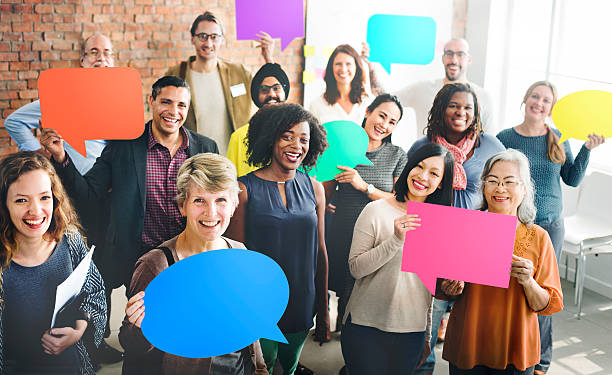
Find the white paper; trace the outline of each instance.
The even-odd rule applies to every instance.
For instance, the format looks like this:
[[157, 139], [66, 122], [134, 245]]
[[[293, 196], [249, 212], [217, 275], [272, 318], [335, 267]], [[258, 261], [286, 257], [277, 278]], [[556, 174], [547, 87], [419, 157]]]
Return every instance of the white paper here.
[[240, 96], [247, 94], [246, 93], [246, 89], [244, 83], [241, 83], [230, 87], [230, 90], [233, 98]]
[[84, 284], [91, 262], [95, 246], [92, 246], [91, 250], [86, 255], [79, 264], [68, 277], [67, 279], [57, 286], [56, 298], [53, 316], [51, 323], [51, 328], [53, 328], [59, 310], [72, 298], [77, 296], [80, 292]]

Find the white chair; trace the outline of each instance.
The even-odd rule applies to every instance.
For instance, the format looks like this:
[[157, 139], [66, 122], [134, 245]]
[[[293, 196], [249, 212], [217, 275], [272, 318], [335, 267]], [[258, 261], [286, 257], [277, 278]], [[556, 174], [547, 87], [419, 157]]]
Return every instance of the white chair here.
[[[574, 255], [577, 259], [575, 282], [575, 301], [578, 305], [578, 320], [581, 316], [583, 291], [586, 271], [586, 255], [612, 254], [612, 175], [597, 172], [593, 172], [582, 180], [575, 212], [564, 219], [566, 232], [564, 240], [563, 251], [568, 255]], [[566, 262], [566, 277], [567, 275], [567, 260]]]

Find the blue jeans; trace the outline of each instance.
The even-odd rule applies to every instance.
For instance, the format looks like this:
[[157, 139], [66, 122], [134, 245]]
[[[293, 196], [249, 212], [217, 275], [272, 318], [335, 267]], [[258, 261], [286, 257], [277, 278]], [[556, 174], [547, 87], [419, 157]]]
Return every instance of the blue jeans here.
[[415, 375], [424, 374], [428, 372], [433, 372], [436, 362], [435, 351], [434, 349], [437, 342], [438, 336], [439, 327], [443, 316], [447, 310], [449, 306], [452, 306], [453, 302], [434, 299], [433, 305], [432, 318], [432, 334], [430, 343], [431, 347], [431, 352], [423, 364], [415, 370]]
[[[540, 363], [535, 366], [535, 370], [548, 371], [552, 360], [552, 316], [542, 316], [538, 315], [538, 319], [540, 334], [541, 352], [540, 359]], [[547, 231], [551, 239], [554, 249], [557, 261], [558, 263], [560, 257], [564, 239], [565, 231], [563, 219], [560, 219], [551, 223], [542, 222], [537, 224]]]
[[474, 368], [467, 370], [460, 369], [455, 366], [451, 363], [449, 363], [449, 374], [452, 375], [533, 375], [534, 371], [534, 366], [532, 366], [523, 371], [516, 369], [513, 365], [509, 365], [506, 369], [502, 370], [489, 368], [485, 366], [475, 366]]
[[373, 374], [390, 375], [407, 375], [412, 374], [421, 357], [425, 338], [425, 332], [416, 332], [400, 333], [386, 332], [375, 328], [351, 323], [350, 314], [343, 328], [341, 339], [342, 352], [349, 375], [369, 375]]

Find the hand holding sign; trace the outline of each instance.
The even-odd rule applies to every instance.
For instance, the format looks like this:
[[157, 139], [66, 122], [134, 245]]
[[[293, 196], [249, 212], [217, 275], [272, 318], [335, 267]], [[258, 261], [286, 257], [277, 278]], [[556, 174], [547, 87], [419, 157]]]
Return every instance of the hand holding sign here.
[[[199, 358], [222, 355], [241, 349], [262, 337], [281, 342], [287, 342], [276, 324], [285, 310], [289, 296], [288, 282], [280, 266], [270, 258], [257, 252], [239, 249], [222, 249], [193, 255], [176, 263], [159, 274], [147, 287], [143, 298], [145, 315], [141, 322], [141, 328], [144, 335], [151, 344], [165, 352], [184, 357]], [[136, 297], [129, 315], [136, 324], [140, 318]]]
[[509, 281], [517, 218], [513, 216], [503, 215], [480, 211], [409, 201], [407, 210], [408, 214], [417, 214], [421, 219], [421, 225], [418, 230], [410, 231], [406, 234], [402, 262], [402, 271], [416, 273], [431, 293], [435, 294], [436, 278], [442, 278], [507, 288]]
[[60, 136], [82, 155], [86, 156], [84, 140], [110, 139], [134, 139], [141, 135], [144, 129], [144, 107], [142, 97], [142, 86], [138, 72], [131, 68], [72, 68], [68, 69], [51, 69], [41, 73], [38, 83], [43, 127], [57, 130], [56, 136]]
[[[557, 128], [561, 131], [562, 135], [560, 143], [570, 138], [574, 138], [582, 140], [589, 140], [589, 135], [596, 134], [608, 137], [612, 137], [612, 117], [609, 116], [609, 110], [612, 106], [612, 93], [603, 91], [593, 90], [586, 90], [572, 93], [560, 99], [553, 108], [552, 113], [553, 120]], [[597, 145], [601, 143], [599, 139]]]

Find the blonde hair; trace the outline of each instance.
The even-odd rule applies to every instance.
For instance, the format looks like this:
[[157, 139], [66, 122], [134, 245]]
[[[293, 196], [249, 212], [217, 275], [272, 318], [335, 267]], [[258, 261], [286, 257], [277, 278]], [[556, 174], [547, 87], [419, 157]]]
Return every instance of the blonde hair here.
[[[566, 159], [565, 151], [563, 147], [559, 142], [560, 139], [555, 132], [554, 133], [547, 124], [547, 133], [546, 137], [547, 143], [547, 156], [552, 162], [557, 163], [564, 164]], [[553, 95], [553, 99], [551, 108], [554, 106], [557, 100], [557, 91], [555, 87], [551, 82], [542, 80], [544, 81], [538, 81], [532, 84], [527, 90], [524, 96], [522, 103], [524, 105], [532, 93], [535, 88], [541, 86], [545, 86], [551, 89]]]
[[210, 192], [214, 192], [229, 191], [231, 199], [237, 207], [239, 189], [236, 168], [230, 160], [217, 154], [211, 153], [201, 153], [187, 159], [179, 169], [177, 177], [177, 201], [179, 204], [185, 202], [189, 194], [190, 184], [192, 182], [198, 186]]

